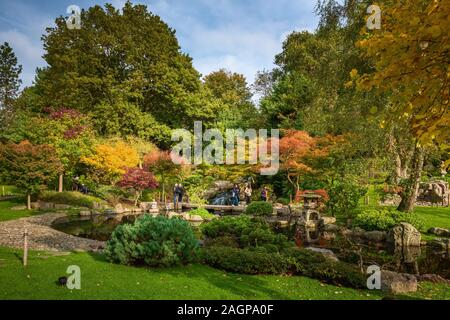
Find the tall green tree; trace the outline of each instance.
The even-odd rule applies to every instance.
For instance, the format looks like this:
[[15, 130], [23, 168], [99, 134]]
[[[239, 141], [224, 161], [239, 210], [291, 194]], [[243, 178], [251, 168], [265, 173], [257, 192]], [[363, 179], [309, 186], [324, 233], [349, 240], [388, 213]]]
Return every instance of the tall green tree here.
[[[62, 106], [79, 110], [84, 113], [91, 113], [100, 120], [99, 114], [107, 110], [112, 113], [113, 118], [122, 117], [123, 106], [129, 105], [134, 117], [145, 117], [143, 113], [149, 113], [147, 123], [167, 125], [171, 127], [184, 127], [196, 120], [212, 121], [215, 113], [201, 89], [200, 74], [192, 67], [192, 59], [181, 51], [174, 31], [156, 15], [148, 11], [146, 5], [137, 5], [127, 2], [121, 11], [108, 4], [104, 7], [94, 6], [81, 13], [81, 29], [68, 29], [64, 17], [56, 18], [55, 27], [47, 28], [47, 33], [42, 37], [45, 51], [44, 58], [49, 66], [39, 72], [36, 83], [37, 89], [43, 100], [42, 105]], [[119, 132], [129, 134], [124, 125], [113, 121], [103, 119], [99, 129], [102, 133]], [[142, 132], [141, 123], [131, 125], [135, 132]], [[120, 107], [120, 112], [115, 112], [116, 106]], [[148, 131], [140, 137], [146, 137]]]
[[19, 77], [22, 70], [22, 66], [18, 64], [17, 58], [13, 50], [7, 42], [4, 42], [0, 47], [0, 119], [2, 123], [7, 116], [7, 114], [11, 112], [10, 108], [11, 108], [13, 102], [17, 96], [20, 87], [21, 81]]
[[217, 117], [218, 126], [223, 129], [230, 128], [243, 128], [252, 127], [255, 117], [257, 114], [257, 110], [252, 100], [252, 93], [244, 75], [232, 72], [224, 69], [220, 69], [209, 74], [204, 77], [204, 84], [211, 92], [214, 98], [218, 99], [222, 106]]

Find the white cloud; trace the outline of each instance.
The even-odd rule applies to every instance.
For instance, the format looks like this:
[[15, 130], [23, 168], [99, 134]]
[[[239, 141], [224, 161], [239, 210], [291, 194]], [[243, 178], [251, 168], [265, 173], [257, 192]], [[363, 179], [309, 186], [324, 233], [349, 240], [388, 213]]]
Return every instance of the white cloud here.
[[45, 61], [41, 58], [44, 52], [40, 43], [35, 41], [28, 36], [16, 30], [12, 30], [8, 31], [4, 31], [0, 32], [0, 42], [8, 42], [13, 49], [18, 59], [18, 63], [22, 64], [23, 68], [22, 77], [23, 86], [27, 86], [31, 85], [35, 75], [35, 69], [36, 67], [45, 65]]
[[[305, 30], [313, 31], [318, 21], [313, 12], [316, 0], [255, 0], [249, 1], [233, 0], [135, 0], [132, 3], [145, 3], [152, 12], [159, 15], [171, 28], [175, 29], [183, 52], [187, 52], [193, 59], [194, 66], [204, 75], [221, 68], [225, 68], [245, 75], [250, 84], [253, 80], [257, 70], [272, 68], [275, 55], [281, 51], [283, 39], [294, 30]], [[43, 53], [40, 37], [45, 31], [45, 27], [51, 26], [58, 15], [64, 15], [67, 4], [56, 1], [45, 7], [31, 3], [25, 3], [21, 0], [12, 2], [0, 3], [0, 41], [8, 41], [16, 52], [20, 63], [24, 66], [23, 81], [25, 85], [30, 85], [34, 76], [35, 68], [44, 66], [45, 62], [41, 57]], [[122, 8], [126, 0], [79, 0], [76, 4], [85, 9], [95, 4], [110, 2], [117, 8]]]

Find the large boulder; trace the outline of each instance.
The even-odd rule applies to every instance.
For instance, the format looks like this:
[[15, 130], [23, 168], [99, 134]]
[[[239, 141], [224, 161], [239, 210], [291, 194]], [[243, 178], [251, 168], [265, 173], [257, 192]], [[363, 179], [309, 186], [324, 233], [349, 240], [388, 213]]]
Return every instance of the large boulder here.
[[318, 253], [322, 254], [324, 257], [332, 261], [339, 261], [337, 257], [334, 253], [334, 252], [328, 249], [313, 247], [307, 247], [306, 250], [309, 250]]
[[450, 239], [437, 238], [432, 240], [427, 243], [429, 246], [435, 250], [438, 250], [443, 252], [450, 253]]
[[217, 195], [222, 192], [231, 190], [233, 187], [233, 183], [229, 181], [215, 181], [212, 185], [211, 187], [210, 187], [202, 193], [202, 197], [206, 199], [211, 199], [215, 197]]
[[421, 240], [421, 235], [419, 231], [415, 227], [408, 223], [402, 222], [395, 226], [388, 232], [387, 237], [387, 242], [391, 244], [395, 247], [414, 246], [420, 246]]
[[159, 210], [158, 207], [158, 203], [155, 201], [151, 201], [153, 202], [140, 202], [139, 207], [141, 209], [144, 211], [151, 211], [155, 212], [155, 211]]
[[324, 226], [323, 230], [329, 232], [338, 232], [340, 229], [340, 227], [335, 224], [329, 224]]
[[55, 209], [60, 210], [67, 210], [71, 208], [71, 206], [66, 204], [55, 204], [54, 207]]
[[334, 224], [336, 223], [336, 219], [335, 217], [331, 217], [323, 216], [319, 221], [319, 226], [323, 227], [327, 225]]
[[174, 212], [169, 212], [168, 211], [167, 216], [169, 219], [174, 218], [180, 217], [181, 215], [181, 214]]
[[126, 210], [125, 209], [122, 204], [118, 203], [119, 204], [116, 204], [114, 208], [114, 212], [117, 214], [121, 214], [125, 213]]
[[93, 202], [92, 203], [92, 209], [97, 210], [101, 210], [108, 209], [108, 208], [105, 204], [95, 201]]
[[397, 273], [392, 271], [382, 270], [381, 273], [381, 288], [385, 293], [394, 295], [397, 294], [408, 293], [417, 291], [417, 279], [414, 275], [401, 273]]
[[31, 208], [34, 209], [40, 209], [39, 202], [31, 202]]
[[439, 206], [449, 206], [449, 198], [450, 192], [449, 185], [446, 181], [440, 180], [435, 180], [437, 181], [432, 181], [421, 183], [418, 192], [416, 203], [417, 205], [428, 206], [438, 205]]
[[89, 210], [82, 210], [79, 212], [79, 216], [91, 216], [91, 211]]
[[435, 283], [443, 283], [449, 285], [450, 285], [450, 280], [448, 279], [446, 279], [439, 275], [435, 274], [425, 274], [417, 276], [418, 281], [425, 281]]
[[203, 222], [204, 220], [201, 216], [197, 215], [190, 215], [190, 219], [188, 219], [192, 222]]
[[41, 210], [45, 210], [54, 209], [54, 203], [49, 202], [39, 201], [38, 204], [39, 202], [39, 207]]
[[428, 230], [428, 233], [436, 235], [442, 237], [450, 237], [450, 230], [448, 229], [441, 228], [437, 227], [433, 227]]
[[364, 234], [364, 238], [369, 242], [377, 243], [381, 243], [386, 240], [387, 234], [387, 233], [382, 231], [378, 231], [374, 230], [376, 231], [366, 231]]

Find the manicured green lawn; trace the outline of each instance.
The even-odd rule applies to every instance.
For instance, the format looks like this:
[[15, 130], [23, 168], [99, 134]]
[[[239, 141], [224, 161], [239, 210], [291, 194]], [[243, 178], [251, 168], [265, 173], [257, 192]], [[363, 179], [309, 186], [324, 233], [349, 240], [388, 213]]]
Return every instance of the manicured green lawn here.
[[[270, 276], [253, 276], [232, 274], [198, 264], [188, 266], [164, 269], [137, 268], [108, 263], [100, 254], [79, 253], [57, 256], [42, 252], [31, 252], [28, 267], [24, 268], [21, 264], [22, 250], [0, 248], [0, 299], [192, 299], [339, 299], [380, 299], [382, 294], [378, 291], [358, 290], [322, 284], [318, 281], [304, 277]], [[450, 291], [448, 286], [421, 283], [419, 292], [402, 298], [450, 299]], [[78, 265], [81, 270], [81, 290], [70, 290], [55, 283], [59, 276], [64, 276], [69, 265]]]
[[425, 229], [427, 230], [432, 227], [450, 228], [450, 207], [417, 207], [413, 210], [417, 215], [423, 221], [425, 225]]
[[2, 185], [0, 185], [0, 196], [16, 195], [20, 194], [16, 187], [12, 186]]
[[[426, 231], [432, 227], [450, 228], [450, 207], [415, 207], [414, 212], [420, 219], [424, 222], [425, 230]], [[383, 208], [377, 203], [380, 199], [380, 195], [374, 185], [370, 185], [367, 193], [369, 196], [369, 204], [367, 205], [364, 204], [364, 198], [361, 198], [357, 210], [359, 212], [365, 209], [372, 209]], [[424, 234], [424, 239], [426, 240], [434, 238], [436, 236]], [[395, 209], [394, 207], [384, 207], [389, 208]]]
[[[21, 250], [0, 248], [0, 299], [369, 299], [380, 298], [376, 292], [363, 291], [321, 284], [319, 281], [303, 277], [267, 276], [251, 276], [231, 274], [202, 265], [194, 265], [165, 269], [154, 269], [130, 267], [112, 264], [104, 260], [103, 256], [84, 253], [74, 253], [64, 256], [54, 256], [44, 253], [32, 252], [29, 261], [29, 265], [26, 269], [20, 264]], [[55, 282], [59, 277], [65, 275], [66, 270], [69, 265], [78, 265], [81, 269], [81, 290], [70, 290], [65, 287], [58, 287]]]
[[12, 207], [25, 205], [25, 199], [19, 198], [14, 198], [16, 199], [5, 200], [1, 200], [0, 203], [0, 221], [4, 221], [17, 219], [34, 215], [42, 213], [37, 210], [11, 210]]

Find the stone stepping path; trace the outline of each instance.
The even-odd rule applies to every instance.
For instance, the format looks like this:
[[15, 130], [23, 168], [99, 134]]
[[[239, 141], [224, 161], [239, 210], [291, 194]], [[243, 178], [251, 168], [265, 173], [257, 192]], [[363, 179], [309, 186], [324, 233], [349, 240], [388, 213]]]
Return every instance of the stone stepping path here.
[[61, 252], [74, 251], [89, 251], [94, 252], [102, 250], [105, 246], [105, 242], [83, 238], [73, 236], [54, 229], [51, 226], [56, 219], [66, 216], [66, 213], [49, 213], [40, 215], [2, 222], [0, 222], [0, 246], [16, 248], [23, 248], [23, 238], [24, 230], [27, 229], [28, 233], [28, 239], [29, 249]]

